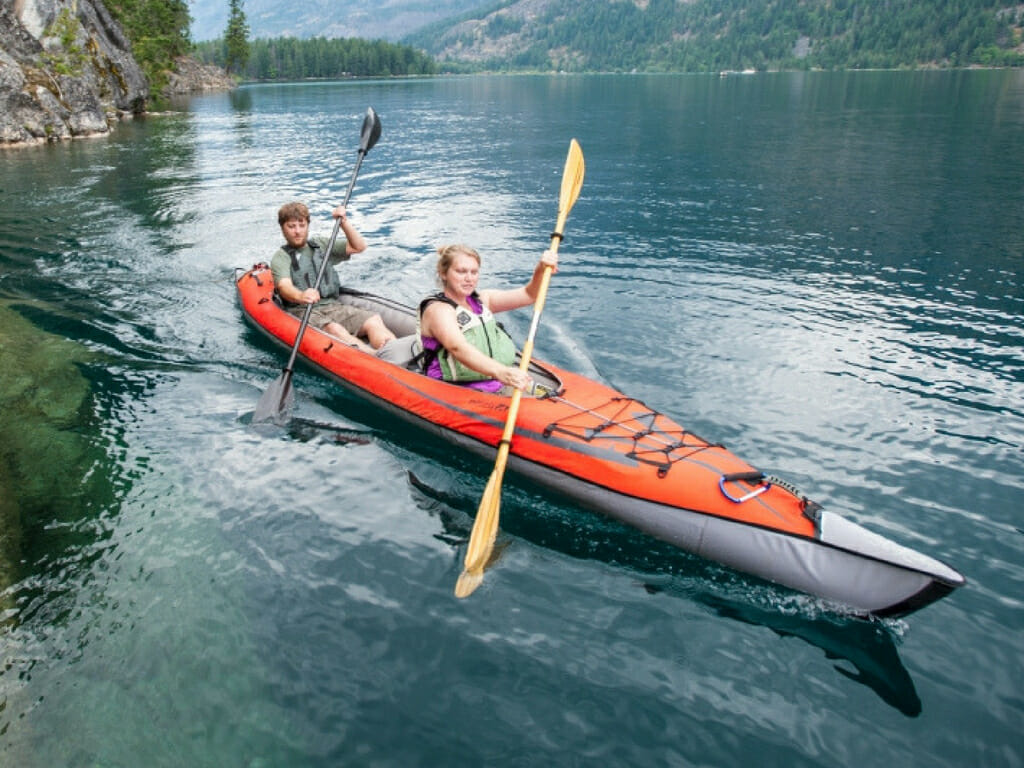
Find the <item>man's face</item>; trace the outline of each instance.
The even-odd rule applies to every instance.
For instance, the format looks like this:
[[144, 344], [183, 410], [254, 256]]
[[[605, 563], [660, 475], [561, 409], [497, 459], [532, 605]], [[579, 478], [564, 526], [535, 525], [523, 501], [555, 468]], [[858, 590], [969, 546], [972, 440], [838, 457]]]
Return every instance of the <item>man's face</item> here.
[[301, 248], [306, 244], [308, 233], [308, 221], [301, 219], [290, 219], [281, 225], [282, 232], [288, 244], [294, 248]]

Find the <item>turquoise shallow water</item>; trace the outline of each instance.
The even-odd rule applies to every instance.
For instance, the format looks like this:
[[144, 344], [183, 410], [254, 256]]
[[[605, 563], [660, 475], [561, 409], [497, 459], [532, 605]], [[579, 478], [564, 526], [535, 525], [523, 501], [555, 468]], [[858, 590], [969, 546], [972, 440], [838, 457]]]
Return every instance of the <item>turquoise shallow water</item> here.
[[[111, 137], [0, 154], [0, 337], [3, 357], [3, 670], [0, 676], [0, 765], [168, 765], [224, 766], [481, 765], [1020, 765], [1024, 464], [1024, 313], [1021, 155], [1024, 150], [1024, 72], [1005, 72], [463, 78], [251, 86], [186, 102], [178, 112], [120, 126]], [[588, 165], [537, 340], [537, 356], [614, 384], [858, 522], [958, 567], [969, 585], [903, 621], [868, 622], [663, 546], [509, 477], [503, 489], [501, 561], [470, 601], [450, 594], [489, 465], [457, 454], [300, 370], [297, 418], [286, 428], [252, 428], [247, 417], [285, 360], [243, 325], [230, 284], [234, 270], [268, 258], [278, 242], [275, 208], [290, 197], [306, 200], [322, 233], [351, 176], [363, 113], [372, 104], [385, 130], [364, 164], [349, 209], [371, 248], [343, 268], [345, 283], [412, 302], [430, 288], [435, 245], [466, 240], [483, 252], [487, 285], [524, 282], [552, 228], [568, 139], [579, 139]], [[507, 326], [524, 339], [530, 314], [515, 314]]]

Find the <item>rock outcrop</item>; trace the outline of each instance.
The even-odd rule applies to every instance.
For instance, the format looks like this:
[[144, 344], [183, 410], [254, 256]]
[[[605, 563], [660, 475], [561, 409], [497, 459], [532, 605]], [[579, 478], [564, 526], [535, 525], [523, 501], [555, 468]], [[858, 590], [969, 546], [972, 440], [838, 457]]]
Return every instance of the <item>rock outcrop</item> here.
[[131, 47], [120, 26], [99, 0], [0, 0], [0, 145], [38, 142], [107, 133], [114, 121], [145, 111], [150, 94], [147, 80], [131, 53]]
[[163, 91], [164, 95], [169, 96], [216, 91], [230, 90], [235, 87], [236, 83], [224, 70], [214, 65], [204, 64], [188, 57], [180, 57], [175, 60], [175, 71], [170, 73], [168, 83]]

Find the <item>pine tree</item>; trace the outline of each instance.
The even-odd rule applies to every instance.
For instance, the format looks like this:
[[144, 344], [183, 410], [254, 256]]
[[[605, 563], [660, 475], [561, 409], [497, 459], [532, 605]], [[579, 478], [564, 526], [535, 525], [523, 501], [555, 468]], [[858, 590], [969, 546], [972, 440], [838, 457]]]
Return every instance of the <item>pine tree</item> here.
[[243, 8], [243, 0], [230, 0], [228, 21], [224, 36], [225, 54], [225, 70], [229, 73], [233, 71], [240, 72], [245, 66], [250, 55], [249, 34], [249, 28]]

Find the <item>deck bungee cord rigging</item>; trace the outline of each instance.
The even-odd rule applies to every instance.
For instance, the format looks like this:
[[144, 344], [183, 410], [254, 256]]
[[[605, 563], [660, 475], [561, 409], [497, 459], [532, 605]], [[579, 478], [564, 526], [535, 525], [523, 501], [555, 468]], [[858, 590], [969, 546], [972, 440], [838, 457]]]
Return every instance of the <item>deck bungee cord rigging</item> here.
[[[560, 433], [571, 435], [587, 443], [597, 440], [631, 441], [634, 447], [626, 455], [640, 462], [648, 463], [658, 467], [658, 477], [665, 477], [674, 463], [684, 460], [701, 451], [715, 447], [725, 447], [707, 441], [690, 431], [673, 424], [668, 430], [658, 425], [658, 420], [666, 417], [635, 398], [625, 397], [613, 397], [604, 405], [593, 408], [575, 403], [554, 393], [550, 397], [573, 408], [580, 414], [601, 418], [601, 422], [591, 425], [572, 425], [573, 415], [566, 416], [544, 428], [545, 436]], [[619, 409], [611, 416], [605, 416], [601, 409], [614, 404]], [[623, 418], [623, 414], [631, 406], [638, 406], [644, 410]], [[629, 426], [629, 422], [648, 423], [641, 429]], [[625, 431], [624, 435], [608, 434], [613, 428]], [[654, 454], [661, 454], [665, 458], [660, 461], [649, 457]], [[671, 454], [689, 448], [685, 454], [675, 456]], [[687, 437], [693, 438], [695, 442], [687, 442]], [[647, 441], [654, 445], [641, 445]]]

